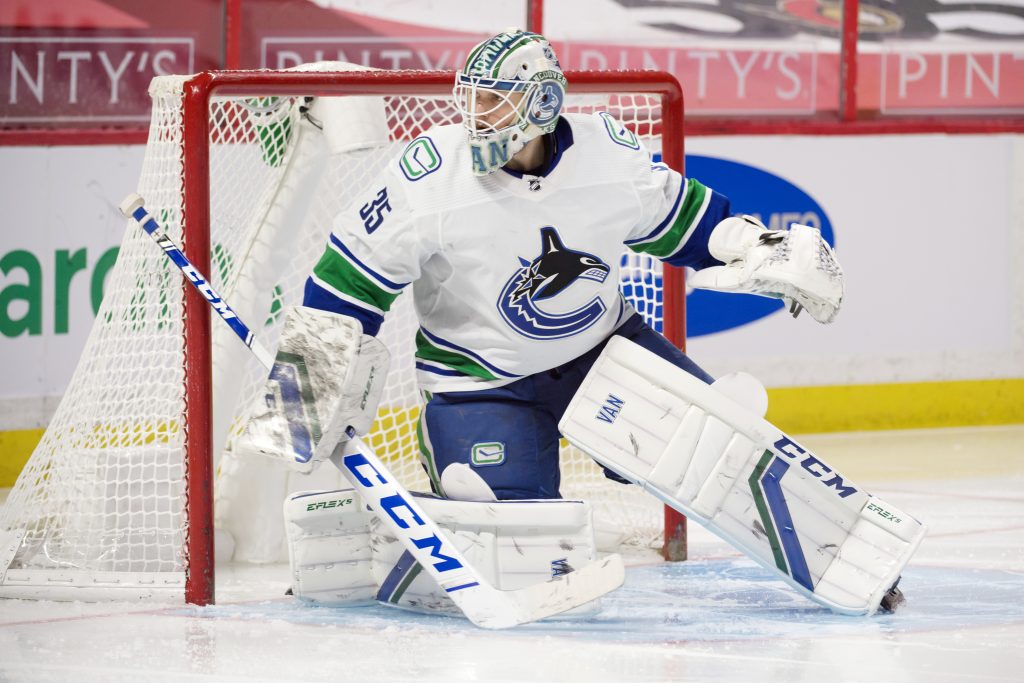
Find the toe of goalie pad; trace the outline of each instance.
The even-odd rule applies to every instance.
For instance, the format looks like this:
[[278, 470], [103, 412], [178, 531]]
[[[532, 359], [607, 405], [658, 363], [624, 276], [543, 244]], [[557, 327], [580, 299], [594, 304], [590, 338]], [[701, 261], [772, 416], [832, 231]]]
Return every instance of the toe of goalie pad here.
[[377, 586], [371, 571], [371, 559], [369, 521], [373, 516], [362, 503], [357, 493], [351, 489], [302, 492], [293, 494], [285, 501], [284, 506], [293, 594], [301, 599], [337, 606], [374, 604]]
[[[491, 585], [504, 592], [542, 583], [586, 565], [595, 559], [596, 552], [590, 504], [580, 501], [551, 500], [474, 502], [450, 500], [418, 495], [416, 501], [451, 539], [455, 545]], [[370, 523], [374, 575], [380, 586], [377, 599], [386, 604], [416, 611], [461, 614], [448, 595], [427, 573], [422, 571], [384, 524], [375, 518]], [[571, 616], [583, 616], [597, 613], [601, 603], [595, 600], [564, 613]]]
[[331, 455], [337, 445], [347, 439], [346, 430], [350, 428], [357, 434], [364, 434], [371, 428], [386, 379], [389, 357], [387, 349], [378, 339], [362, 334], [361, 324], [354, 318], [300, 306], [289, 310], [272, 370], [260, 395], [251, 407], [245, 428], [233, 444], [234, 452], [245, 455], [255, 453], [286, 462], [294, 469], [306, 473]]
[[893, 613], [905, 603], [906, 599], [902, 592], [898, 587], [899, 579], [890, 587], [881, 600], [879, 610], [884, 613]]
[[624, 338], [613, 337], [575, 395], [559, 425], [562, 435], [600, 463], [694, 519], [779, 576], [802, 594], [842, 614], [872, 614], [924, 537], [925, 528], [919, 521], [868, 493], [751, 410], [661, 358]]

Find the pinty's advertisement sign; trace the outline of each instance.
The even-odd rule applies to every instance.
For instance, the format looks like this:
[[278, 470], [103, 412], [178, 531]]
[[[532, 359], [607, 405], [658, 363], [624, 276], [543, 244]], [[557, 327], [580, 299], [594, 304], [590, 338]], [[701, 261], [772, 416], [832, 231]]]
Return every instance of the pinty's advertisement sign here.
[[63, 122], [104, 123], [148, 122], [151, 104], [147, 92], [149, 83], [154, 76], [193, 72], [195, 65], [195, 45], [192, 37], [103, 36], [83, 33], [79, 35], [42, 35], [0, 36], [0, 76], [5, 77], [3, 106], [0, 121], [11, 124], [50, 124]]
[[[145, 125], [149, 107], [146, 90], [151, 77], [214, 68], [286, 68], [311, 61], [338, 60], [384, 69], [457, 69], [473, 44], [512, 21], [526, 24], [526, 15], [486, 6], [467, 14], [459, 3], [424, 3], [411, 0], [374, 4], [359, 0], [323, 0], [282, 3], [241, 3], [239, 16], [227, 22], [217, 0], [184, 0], [195, 12], [173, 14], [154, 3], [136, 3], [114, 13], [88, 15], [77, 23], [55, 22], [31, 0], [7, 0], [0, 12], [0, 125]], [[552, 40], [565, 69], [656, 69], [671, 72], [683, 83], [689, 115], [806, 115], [838, 109], [843, 3], [838, 0], [553, 0], [544, 4], [544, 33]], [[1024, 6], [1019, 2], [968, 3], [951, 0], [860, 0], [857, 84], [858, 108], [887, 114], [1024, 112]], [[67, 12], [87, 10], [67, 0]], [[21, 21], [22, 15], [36, 17], [30, 26]]]

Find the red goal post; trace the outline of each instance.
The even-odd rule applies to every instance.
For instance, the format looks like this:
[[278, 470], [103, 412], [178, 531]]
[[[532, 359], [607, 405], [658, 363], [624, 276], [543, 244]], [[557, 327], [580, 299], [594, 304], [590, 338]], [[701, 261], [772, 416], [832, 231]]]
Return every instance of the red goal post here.
[[[388, 71], [329, 73], [228, 71], [200, 73], [186, 83], [183, 103], [185, 254], [202, 272], [210, 272], [210, 176], [209, 172], [210, 104], [213, 95], [263, 96], [270, 92], [278, 96], [382, 95], [444, 95], [451, 91], [455, 72]], [[186, 443], [186, 461], [188, 484], [186, 553], [189, 569], [186, 590], [186, 602], [202, 604], [213, 602], [213, 519], [212, 464], [212, 391], [211, 318], [206, 301], [193, 288], [186, 288], [184, 305], [186, 325], [185, 346], [186, 382], [190, 417]], [[565, 74], [572, 93], [630, 92], [661, 96], [662, 160], [671, 168], [684, 173], [684, 101], [682, 87], [673, 75], [659, 71], [570, 71]], [[685, 286], [682, 269], [665, 265], [663, 278], [664, 334], [675, 345], [685, 350]], [[686, 560], [686, 517], [666, 506], [664, 510], [664, 538], [661, 555], [669, 560]]]

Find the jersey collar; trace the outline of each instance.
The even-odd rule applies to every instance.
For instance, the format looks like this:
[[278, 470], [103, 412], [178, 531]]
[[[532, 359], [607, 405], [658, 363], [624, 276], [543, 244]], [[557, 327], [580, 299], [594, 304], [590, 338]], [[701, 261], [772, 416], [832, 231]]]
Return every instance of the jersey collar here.
[[526, 177], [546, 177], [555, 169], [563, 154], [574, 142], [571, 127], [565, 117], [560, 117], [553, 132], [546, 135], [548, 139], [548, 154], [544, 164], [540, 169], [525, 173], [501, 167], [500, 171], [518, 179]]

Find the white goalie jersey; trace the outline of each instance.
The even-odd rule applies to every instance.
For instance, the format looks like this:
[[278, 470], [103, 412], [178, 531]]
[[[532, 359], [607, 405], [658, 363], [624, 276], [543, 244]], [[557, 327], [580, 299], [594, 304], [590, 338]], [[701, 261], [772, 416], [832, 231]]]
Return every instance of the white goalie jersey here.
[[726, 198], [653, 160], [635, 135], [606, 113], [563, 116], [552, 136], [552, 152], [546, 176], [523, 175], [504, 169], [484, 177], [474, 175], [462, 125], [438, 126], [410, 143], [364, 196], [337, 216], [327, 249], [307, 282], [305, 305], [357, 317], [368, 334], [375, 334], [394, 299], [411, 284], [420, 327], [416, 337], [418, 379], [422, 389], [433, 392], [492, 388], [568, 362], [597, 345], [634, 313], [619, 293], [619, 266], [625, 247], [679, 265], [702, 267], [719, 264], [706, 250], [709, 231], [729, 212]]

